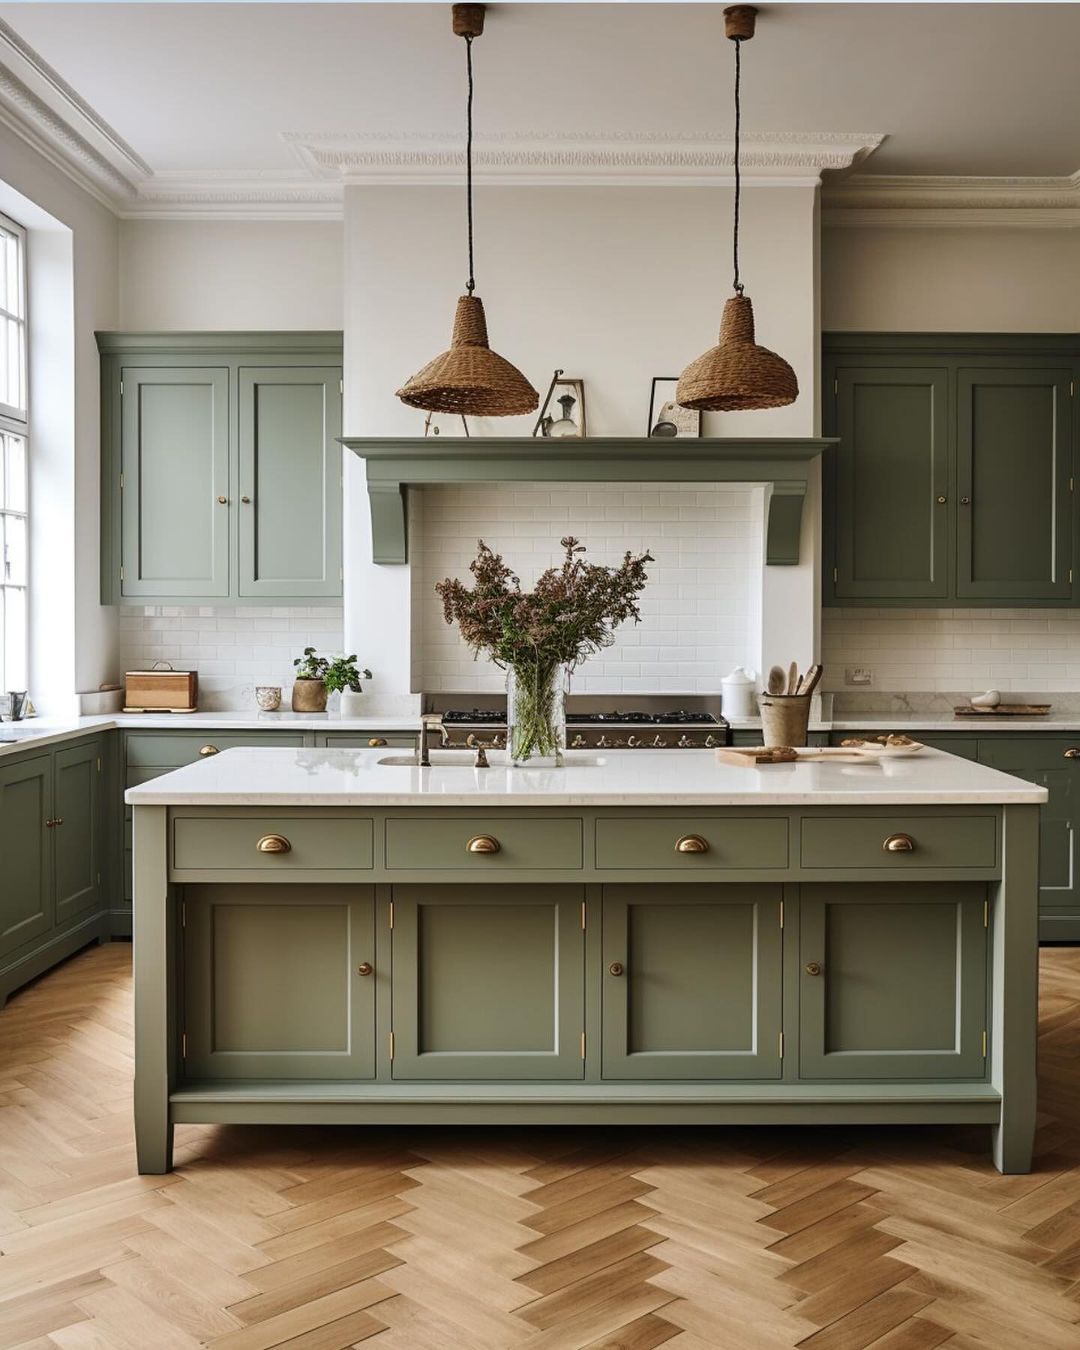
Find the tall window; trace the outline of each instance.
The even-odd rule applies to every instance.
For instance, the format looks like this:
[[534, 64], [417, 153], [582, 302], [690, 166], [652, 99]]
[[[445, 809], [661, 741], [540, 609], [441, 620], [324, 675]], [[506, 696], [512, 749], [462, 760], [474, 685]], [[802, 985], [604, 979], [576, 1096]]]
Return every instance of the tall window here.
[[28, 610], [28, 445], [26, 233], [21, 227], [0, 214], [0, 692], [27, 688]]

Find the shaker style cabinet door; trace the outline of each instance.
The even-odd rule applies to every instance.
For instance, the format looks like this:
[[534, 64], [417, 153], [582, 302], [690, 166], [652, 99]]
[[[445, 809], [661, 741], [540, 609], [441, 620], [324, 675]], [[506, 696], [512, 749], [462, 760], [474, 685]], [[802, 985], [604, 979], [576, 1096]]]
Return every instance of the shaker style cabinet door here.
[[129, 367], [122, 371], [121, 422], [121, 595], [125, 597], [223, 597], [229, 595], [229, 369]]
[[800, 901], [800, 1077], [806, 1079], [956, 1079], [984, 1077], [983, 1033], [986, 1028], [986, 955], [988, 931], [984, 926], [985, 885], [925, 882], [913, 887], [895, 882], [878, 884], [804, 885]]
[[1072, 592], [1072, 498], [1068, 487], [1072, 472], [1070, 370], [1020, 369], [959, 370], [957, 379], [957, 598], [1008, 600], [1068, 598]]
[[578, 1080], [583, 1079], [584, 975], [583, 888], [574, 886], [518, 885], [507, 887], [441, 884], [394, 887], [393, 969], [392, 973], [394, 1053], [392, 1068], [394, 1079], [483, 1080], [487, 1079]]
[[12, 764], [0, 765], [0, 929], [0, 956], [12, 951], [49, 931], [53, 925], [51, 829], [45, 823], [51, 818], [52, 784], [51, 756], [47, 754]]
[[836, 372], [836, 428], [834, 522], [836, 574], [833, 589], [836, 597], [897, 598], [938, 598], [948, 594], [948, 371], [943, 368], [839, 368]]
[[188, 1078], [369, 1079], [374, 1076], [375, 985], [379, 973], [374, 968], [374, 888], [342, 885], [237, 884], [188, 886], [185, 891], [184, 971], [187, 1045], [184, 1073]]
[[325, 596], [341, 594], [342, 474], [340, 368], [296, 367], [239, 368], [239, 596]]
[[703, 885], [613, 885], [604, 888], [603, 915], [602, 1075], [606, 1079], [776, 1079], [781, 1075], [782, 976], [779, 886]]
[[99, 874], [102, 868], [100, 835], [101, 803], [98, 765], [101, 746], [96, 739], [79, 742], [54, 754], [54, 818], [57, 822], [51, 831], [55, 857], [55, 920], [58, 925], [98, 906], [100, 899]]

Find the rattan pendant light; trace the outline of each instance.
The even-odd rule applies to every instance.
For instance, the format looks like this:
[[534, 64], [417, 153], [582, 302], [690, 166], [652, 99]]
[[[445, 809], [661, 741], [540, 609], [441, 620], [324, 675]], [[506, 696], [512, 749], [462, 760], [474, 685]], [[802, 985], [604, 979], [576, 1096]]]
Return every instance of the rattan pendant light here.
[[751, 299], [745, 295], [739, 271], [739, 229], [741, 196], [740, 143], [741, 121], [741, 44], [754, 35], [757, 10], [754, 6], [738, 5], [724, 10], [726, 36], [735, 43], [735, 141], [734, 154], [735, 196], [733, 230], [734, 295], [725, 302], [718, 343], [683, 370], [677, 386], [676, 401], [686, 408], [707, 411], [730, 411], [780, 407], [792, 403], [798, 396], [797, 378], [791, 366], [776, 353], [755, 343], [754, 319]]
[[472, 41], [483, 32], [485, 11], [484, 4], [456, 4], [452, 6], [454, 34], [465, 38], [468, 88], [467, 109], [466, 172], [468, 259], [467, 293], [458, 299], [450, 349], [431, 361], [396, 392], [405, 404], [427, 411], [485, 417], [506, 416], [531, 413], [538, 407], [539, 395], [520, 371], [489, 348], [485, 313], [481, 299], [474, 295], [472, 165], [473, 103]]

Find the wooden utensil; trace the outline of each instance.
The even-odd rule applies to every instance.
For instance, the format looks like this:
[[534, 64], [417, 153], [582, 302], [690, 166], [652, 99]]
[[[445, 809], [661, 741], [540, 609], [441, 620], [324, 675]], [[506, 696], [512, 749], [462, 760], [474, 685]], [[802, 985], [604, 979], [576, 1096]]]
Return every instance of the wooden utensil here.
[[1047, 714], [1052, 706], [1051, 704], [1013, 704], [1001, 703], [993, 707], [968, 705], [954, 707], [954, 715], [961, 716], [1042, 716]]
[[798, 757], [794, 748], [790, 747], [762, 747], [728, 748], [719, 748], [715, 750], [716, 759], [721, 762], [746, 767], [764, 764], [787, 763], [795, 762]]
[[818, 663], [814, 663], [808, 670], [801, 683], [800, 693], [804, 696], [808, 696], [812, 695], [823, 674], [823, 666]]
[[798, 667], [796, 662], [792, 661], [789, 666], [786, 691], [789, 696], [793, 696], [796, 692], [798, 680]]
[[781, 667], [775, 665], [770, 668], [768, 674], [766, 688], [769, 694], [775, 696], [779, 696], [784, 693], [785, 685], [785, 676]]

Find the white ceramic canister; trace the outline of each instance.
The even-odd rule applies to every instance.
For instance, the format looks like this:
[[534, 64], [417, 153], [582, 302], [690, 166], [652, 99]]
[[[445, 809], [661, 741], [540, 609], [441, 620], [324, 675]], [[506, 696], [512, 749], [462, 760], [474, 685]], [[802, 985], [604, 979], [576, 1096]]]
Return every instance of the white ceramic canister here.
[[722, 699], [722, 713], [728, 720], [751, 718], [758, 716], [755, 678], [740, 665], [721, 681]]

